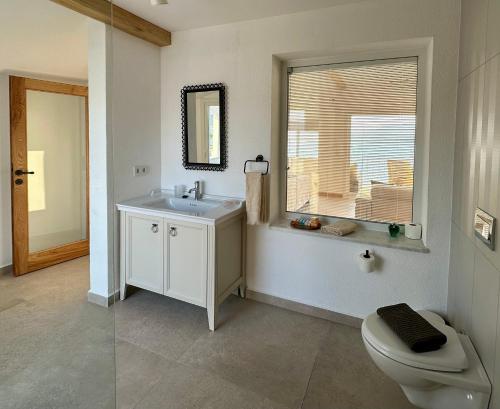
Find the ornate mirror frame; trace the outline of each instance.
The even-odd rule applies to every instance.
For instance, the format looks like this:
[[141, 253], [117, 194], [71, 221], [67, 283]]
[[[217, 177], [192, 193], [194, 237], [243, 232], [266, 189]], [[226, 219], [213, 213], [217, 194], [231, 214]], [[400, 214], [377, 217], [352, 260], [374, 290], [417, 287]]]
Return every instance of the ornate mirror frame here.
[[[182, 126], [182, 149], [183, 165], [185, 169], [194, 170], [219, 171], [224, 171], [227, 167], [227, 147], [226, 124], [225, 99], [225, 86], [221, 83], [214, 83], [212, 84], [207, 84], [187, 86], [183, 87], [181, 91], [181, 104]], [[198, 163], [189, 162], [188, 151], [188, 120], [187, 97], [189, 93], [198, 92], [203, 92], [205, 91], [219, 91], [220, 127], [220, 164]]]

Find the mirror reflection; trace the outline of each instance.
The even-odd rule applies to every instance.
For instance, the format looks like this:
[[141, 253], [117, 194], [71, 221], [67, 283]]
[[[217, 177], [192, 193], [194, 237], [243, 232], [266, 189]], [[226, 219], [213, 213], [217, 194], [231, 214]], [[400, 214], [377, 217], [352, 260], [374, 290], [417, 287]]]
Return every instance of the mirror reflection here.
[[194, 163], [199, 163], [220, 164], [220, 116], [219, 91], [209, 91], [205, 92], [195, 92], [189, 93], [187, 97], [188, 121], [188, 133], [189, 137], [188, 154], [189, 162]]
[[222, 170], [225, 168], [224, 133], [224, 86], [220, 84], [210, 84], [208, 85], [193, 86], [183, 87], [182, 94], [183, 135], [184, 165], [187, 169], [210, 170]]

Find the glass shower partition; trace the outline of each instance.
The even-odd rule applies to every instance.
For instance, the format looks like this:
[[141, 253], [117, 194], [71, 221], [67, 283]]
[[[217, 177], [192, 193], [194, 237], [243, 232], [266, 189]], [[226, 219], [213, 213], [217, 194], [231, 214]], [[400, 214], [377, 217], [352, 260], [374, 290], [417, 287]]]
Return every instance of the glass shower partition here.
[[[75, 408], [116, 409], [115, 324], [112, 302], [115, 286], [113, 242], [116, 238], [113, 229], [103, 228], [111, 233], [104, 239], [99, 232], [104, 218], [109, 216], [113, 191], [112, 172], [96, 172], [109, 165], [101, 147], [112, 144], [111, 128], [112, 90], [112, 3], [103, 1], [99, 13], [100, 22], [69, 8], [77, 2], [41, 0], [3, 0], [0, 4], [0, 94], [1, 177], [0, 206], [2, 231], [0, 241], [0, 404], [3, 409], [60, 409]], [[48, 267], [41, 264], [39, 269], [18, 277], [12, 274], [13, 265], [21, 261], [12, 258], [12, 234], [17, 227], [16, 214], [25, 214], [26, 236], [30, 255], [51, 253], [62, 247], [90, 240], [90, 255], [78, 253]], [[20, 105], [10, 105], [15, 90], [8, 87], [13, 77], [55, 86], [55, 90], [24, 89]], [[21, 208], [13, 208], [9, 193], [17, 186], [25, 187], [26, 197]], [[88, 98], [63, 92], [72, 86], [88, 90]], [[19, 151], [25, 156], [23, 167], [14, 168]], [[21, 140], [11, 136], [19, 134], [19, 125], [24, 136]]]

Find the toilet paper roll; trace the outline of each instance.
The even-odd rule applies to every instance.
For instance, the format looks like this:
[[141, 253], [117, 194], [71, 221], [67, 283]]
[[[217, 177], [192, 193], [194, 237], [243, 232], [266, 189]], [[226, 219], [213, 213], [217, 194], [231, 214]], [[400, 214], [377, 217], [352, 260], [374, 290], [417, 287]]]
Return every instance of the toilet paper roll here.
[[405, 236], [408, 238], [413, 240], [417, 240], [421, 239], [422, 233], [422, 225], [420, 224], [415, 223], [405, 224]]
[[373, 271], [375, 267], [375, 257], [373, 253], [369, 253], [369, 257], [366, 257], [366, 253], [363, 253], [359, 255], [358, 260], [358, 264], [361, 271], [365, 273], [369, 273]]

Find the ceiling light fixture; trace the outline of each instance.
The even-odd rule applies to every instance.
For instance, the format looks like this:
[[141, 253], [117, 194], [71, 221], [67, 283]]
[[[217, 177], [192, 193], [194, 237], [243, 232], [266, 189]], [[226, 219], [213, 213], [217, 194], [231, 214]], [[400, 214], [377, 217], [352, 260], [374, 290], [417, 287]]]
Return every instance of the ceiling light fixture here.
[[150, 0], [151, 4], [151, 5], [155, 6], [159, 5], [163, 5], [168, 4], [168, 0]]

